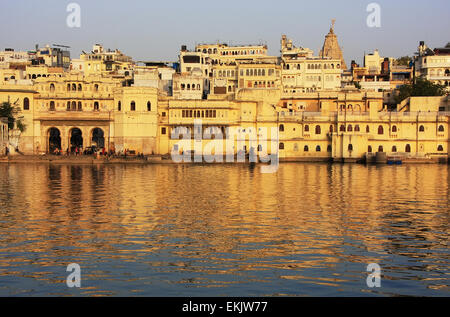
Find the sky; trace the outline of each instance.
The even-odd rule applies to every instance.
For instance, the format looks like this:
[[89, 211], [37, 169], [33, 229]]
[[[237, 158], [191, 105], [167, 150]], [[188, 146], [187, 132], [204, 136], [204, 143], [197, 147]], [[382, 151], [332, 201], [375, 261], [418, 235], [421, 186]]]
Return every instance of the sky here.
[[[415, 54], [420, 40], [432, 48], [445, 46], [450, 40], [450, 0], [376, 0], [295, 0], [182, 0], [68, 0], [1, 0], [0, 8], [0, 50], [9, 47], [19, 50], [32, 50], [36, 45], [57, 44], [70, 46], [71, 58], [77, 58], [82, 50], [90, 52], [94, 43], [102, 43], [105, 48], [118, 49], [136, 61], [176, 61], [182, 44], [193, 50], [197, 43], [226, 43], [233, 45], [264, 43], [268, 45], [270, 55], [279, 55], [281, 34], [285, 34], [294, 41], [294, 45], [310, 48], [317, 55], [330, 28], [332, 18], [336, 20], [335, 30], [347, 64], [354, 60], [361, 64], [365, 52], [370, 54], [377, 48], [382, 56], [397, 57]], [[373, 2], [379, 3], [381, 10], [381, 28], [371, 28], [367, 26], [367, 5]], [[67, 5], [72, 2], [79, 3], [81, 10], [81, 28], [69, 28], [66, 23], [68, 14]]]

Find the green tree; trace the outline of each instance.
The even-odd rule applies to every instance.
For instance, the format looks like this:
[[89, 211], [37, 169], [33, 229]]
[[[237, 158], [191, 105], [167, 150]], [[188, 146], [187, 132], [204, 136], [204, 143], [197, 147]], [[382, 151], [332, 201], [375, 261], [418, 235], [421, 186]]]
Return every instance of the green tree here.
[[409, 66], [411, 59], [412, 58], [408, 56], [404, 56], [402, 57], [401, 57], [395, 60], [394, 64], [397, 66]]
[[404, 100], [409, 97], [420, 96], [443, 96], [445, 93], [445, 87], [427, 80], [427, 79], [420, 77], [417, 78], [415, 83], [407, 84], [401, 86], [397, 89], [397, 93], [395, 99], [396, 103], [400, 103]]
[[13, 104], [12, 105], [9, 101], [7, 102], [3, 102], [0, 106], [0, 117], [3, 117], [8, 119], [8, 126], [9, 130], [14, 128], [14, 124], [16, 123], [18, 129], [22, 132], [24, 132], [26, 128], [25, 124], [23, 122], [23, 118], [20, 114], [21, 110], [17, 105]]

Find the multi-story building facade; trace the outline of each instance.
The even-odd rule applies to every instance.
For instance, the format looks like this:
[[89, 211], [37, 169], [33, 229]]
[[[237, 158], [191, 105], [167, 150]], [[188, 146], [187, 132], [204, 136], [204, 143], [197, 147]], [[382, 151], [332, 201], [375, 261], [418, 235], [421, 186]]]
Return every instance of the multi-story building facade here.
[[33, 55], [32, 58], [32, 65], [45, 65], [49, 67], [54, 67], [63, 68], [64, 70], [68, 70], [70, 66], [70, 52], [67, 46], [53, 47], [46, 45], [43, 49], [36, 46], [36, 50], [29, 53]]
[[373, 53], [365, 54], [363, 67], [361, 67], [355, 63], [352, 63], [352, 67], [351, 69], [354, 82], [359, 84], [362, 90], [370, 91], [389, 92], [403, 85], [411, 82], [413, 78], [413, 66], [405, 66], [395, 65], [395, 59], [391, 57], [381, 57], [377, 49]]
[[314, 57], [312, 50], [293, 46], [292, 41], [283, 35], [281, 41], [281, 56], [282, 78], [282, 87], [284, 95], [297, 95], [305, 93], [327, 90], [337, 90], [341, 88], [341, 77], [342, 71], [341, 64], [341, 60], [337, 59]]
[[0, 68], [9, 68], [11, 64], [24, 64], [26, 65], [31, 63], [31, 57], [29, 53], [24, 51], [15, 51], [15, 50], [11, 48], [7, 48], [3, 51], [0, 51]]
[[[268, 56], [266, 46], [250, 46], [230, 47], [223, 45], [198, 45], [195, 52], [184, 50], [180, 53], [180, 72], [160, 66], [133, 66], [130, 59], [109, 60], [106, 56], [121, 56], [118, 52], [110, 54], [97, 46], [84, 62], [91, 63], [91, 69], [74, 69], [68, 73], [63, 68], [31, 65], [25, 68], [23, 76], [28, 82], [5, 81], [0, 84], [0, 102], [7, 101], [20, 108], [26, 128], [17, 140], [10, 140], [22, 154], [38, 154], [73, 151], [91, 146], [117, 152], [152, 154], [167, 156], [174, 152], [194, 154], [206, 151], [219, 155], [255, 152], [261, 155], [276, 154], [283, 160], [343, 160], [356, 161], [377, 152], [414, 157], [449, 157], [449, 117], [448, 96], [441, 99], [412, 99], [400, 105], [396, 111], [390, 111], [384, 106], [384, 93], [376, 91], [338, 90], [341, 85], [342, 60], [324, 56], [315, 59], [311, 50], [293, 47], [292, 42], [283, 36], [281, 58]], [[108, 64], [127, 67], [128, 74], [122, 69], [106, 70]], [[172, 90], [162, 89], [164, 81], [170, 81], [169, 76], [172, 81]], [[224, 141], [223, 136], [233, 135], [229, 142]], [[381, 74], [386, 67], [384, 59], [381, 68]], [[188, 135], [184, 141], [179, 138]]]
[[113, 150], [118, 152], [130, 149], [138, 152], [155, 153], [156, 147], [155, 135], [156, 129], [157, 88], [149, 87], [123, 87], [121, 80], [108, 76], [93, 75], [87, 76], [74, 73], [66, 73], [61, 77], [53, 75], [36, 79], [34, 84], [29, 86], [9, 85], [0, 86], [1, 101], [8, 101], [14, 105], [20, 107], [26, 129], [20, 137], [18, 147], [23, 154], [31, 154], [53, 153], [57, 150], [65, 152], [71, 152], [91, 146]]
[[447, 91], [450, 91], [450, 42], [443, 48], [436, 48], [432, 50], [427, 47], [423, 41], [421, 41], [418, 49], [418, 53], [415, 60], [415, 66], [416, 76], [422, 76], [428, 80], [446, 87]]
[[87, 75], [93, 74], [112, 73], [119, 73], [127, 76], [131, 76], [132, 69], [134, 64], [131, 57], [127, 56], [117, 49], [113, 51], [104, 49], [102, 45], [98, 44], [95, 44], [91, 52], [87, 53], [83, 52], [78, 59], [73, 59], [71, 63], [71, 69], [81, 72]]

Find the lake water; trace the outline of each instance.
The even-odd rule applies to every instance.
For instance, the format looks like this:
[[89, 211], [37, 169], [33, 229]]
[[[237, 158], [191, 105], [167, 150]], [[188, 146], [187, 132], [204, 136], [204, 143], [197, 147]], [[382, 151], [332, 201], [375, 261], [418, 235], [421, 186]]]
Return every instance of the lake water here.
[[[376, 296], [407, 295], [450, 296], [449, 210], [450, 194], [450, 168], [446, 165], [367, 166], [334, 164], [282, 163], [275, 174], [261, 174], [259, 167], [253, 169], [246, 165], [102, 165], [88, 166], [35, 164], [23, 165], [0, 165], [0, 295], [7, 296], [94, 296], [273, 296]], [[378, 263], [381, 268], [381, 288], [369, 288], [366, 283], [368, 263]], [[81, 288], [67, 288], [67, 266], [72, 262], [81, 266]]]

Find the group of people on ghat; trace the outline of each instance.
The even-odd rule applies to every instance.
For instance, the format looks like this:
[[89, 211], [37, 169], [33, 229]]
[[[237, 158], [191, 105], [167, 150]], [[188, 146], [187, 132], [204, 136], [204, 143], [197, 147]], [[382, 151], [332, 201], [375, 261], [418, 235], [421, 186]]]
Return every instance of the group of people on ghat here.
[[[114, 150], [110, 150], [109, 153], [106, 151], [105, 147], [104, 147], [100, 149], [95, 149], [91, 147], [84, 149], [81, 147], [76, 146], [71, 148], [67, 148], [65, 152], [66, 156], [73, 155], [77, 156], [82, 155], [92, 155], [99, 154], [103, 156], [108, 155], [114, 155]], [[54, 155], [61, 155], [64, 153], [63, 152], [60, 148], [56, 147], [53, 152]]]

